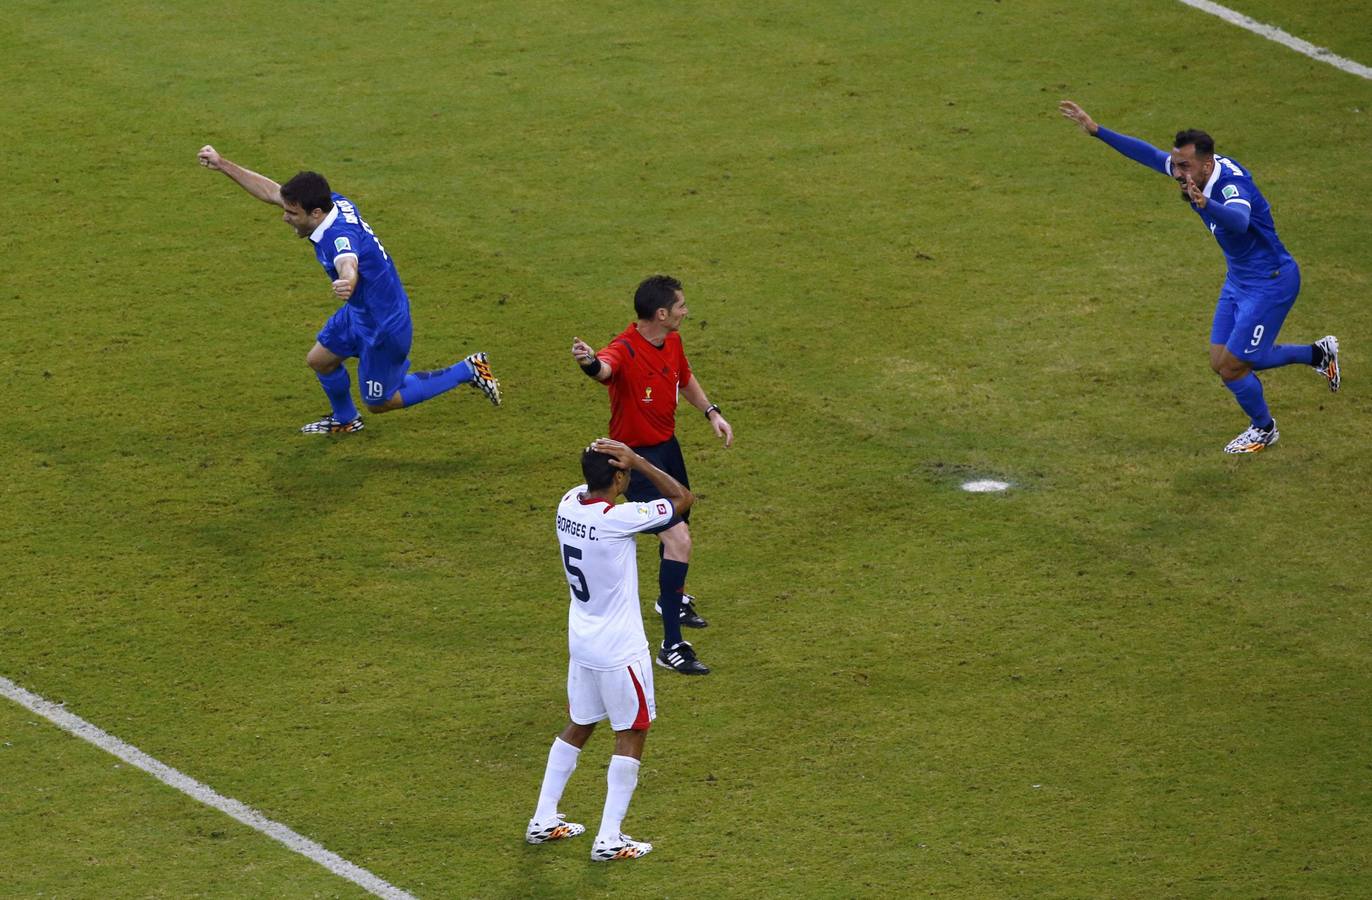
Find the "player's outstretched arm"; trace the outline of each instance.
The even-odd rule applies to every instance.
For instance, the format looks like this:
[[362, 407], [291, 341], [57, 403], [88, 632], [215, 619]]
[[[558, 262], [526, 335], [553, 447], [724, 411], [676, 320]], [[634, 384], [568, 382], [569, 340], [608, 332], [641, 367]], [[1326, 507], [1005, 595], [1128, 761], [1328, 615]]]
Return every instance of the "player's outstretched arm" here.
[[592, 442], [592, 449], [612, 457], [612, 463], [616, 468], [640, 471], [660, 493], [662, 497], [672, 502], [675, 513], [679, 516], [693, 505], [695, 499], [691, 491], [670, 475], [652, 464], [623, 443], [604, 438]]
[[1058, 109], [1063, 116], [1075, 122], [1083, 131], [1089, 135], [1095, 136], [1099, 126], [1080, 106], [1073, 101], [1065, 99], [1060, 101]]
[[573, 337], [571, 352], [574, 358], [585, 374], [598, 381], [605, 382], [611, 377], [612, 369], [610, 364], [597, 358], [596, 351], [578, 337]]
[[267, 177], [242, 167], [223, 157], [210, 145], [206, 145], [198, 152], [198, 158], [201, 165], [210, 169], [223, 172], [252, 196], [264, 202], [284, 207], [279, 184]]
[[1139, 139], [1112, 131], [1099, 125], [1074, 101], [1063, 99], [1058, 108], [1062, 115], [1078, 124], [1084, 132], [1098, 138], [1121, 154], [1160, 173], [1169, 174], [1167, 167], [1169, 154]]
[[717, 437], [723, 438], [725, 449], [731, 447], [733, 440], [733, 433], [731, 425], [725, 418], [717, 405], [711, 404], [705, 392], [693, 372], [689, 383], [681, 387], [681, 394], [694, 406], [705, 414], [707, 420], [711, 425]]

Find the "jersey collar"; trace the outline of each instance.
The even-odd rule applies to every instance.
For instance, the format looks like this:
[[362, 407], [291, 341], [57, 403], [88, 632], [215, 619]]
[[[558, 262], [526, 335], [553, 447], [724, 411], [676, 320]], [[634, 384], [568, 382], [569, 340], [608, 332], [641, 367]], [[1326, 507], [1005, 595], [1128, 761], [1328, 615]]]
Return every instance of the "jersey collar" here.
[[1202, 191], [1204, 197], [1208, 199], [1211, 197], [1211, 193], [1220, 176], [1222, 166], [1221, 163], [1221, 157], [1215, 154], [1214, 158], [1215, 162], [1213, 170]]
[[599, 504], [603, 504], [609, 509], [613, 509], [614, 505], [611, 501], [601, 498], [587, 498], [584, 494], [580, 494], [577, 498], [578, 502], [584, 506], [590, 506]]
[[338, 214], [338, 207], [336, 202], [329, 213], [316, 229], [310, 235], [310, 240], [317, 244], [322, 239], [324, 234], [332, 224], [336, 221]]

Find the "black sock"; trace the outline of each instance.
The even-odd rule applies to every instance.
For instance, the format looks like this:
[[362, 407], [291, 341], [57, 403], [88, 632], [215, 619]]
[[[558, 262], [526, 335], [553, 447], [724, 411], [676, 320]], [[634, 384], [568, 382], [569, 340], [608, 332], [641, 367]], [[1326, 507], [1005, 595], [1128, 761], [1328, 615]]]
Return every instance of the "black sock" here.
[[686, 562], [664, 559], [660, 561], [659, 576], [660, 597], [658, 601], [662, 614], [665, 647], [670, 648], [682, 640], [680, 619], [681, 601], [689, 564]]

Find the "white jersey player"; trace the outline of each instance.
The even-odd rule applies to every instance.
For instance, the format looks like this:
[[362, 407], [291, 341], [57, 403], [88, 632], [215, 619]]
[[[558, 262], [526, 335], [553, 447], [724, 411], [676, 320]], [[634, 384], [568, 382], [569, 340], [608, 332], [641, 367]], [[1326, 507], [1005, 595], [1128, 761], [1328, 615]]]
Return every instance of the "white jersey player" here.
[[[600, 439], [582, 453], [581, 464], [586, 483], [566, 492], [559, 505], [555, 529], [570, 595], [568, 696], [570, 721], [551, 747], [536, 811], [526, 830], [526, 841], [535, 844], [578, 836], [585, 826], [565, 821], [557, 806], [582, 749], [598, 722], [607, 719], [615, 733], [615, 746], [607, 774], [608, 788], [600, 829], [590, 855], [596, 861], [637, 858], [651, 851], [653, 845], [631, 839], [619, 831], [636, 785], [646, 732], [655, 716], [651, 659], [640, 608], [634, 535], [668, 525], [689, 509], [695, 499], [687, 488], [620, 442]], [[658, 499], [614, 504], [628, 486], [631, 470], [646, 477], [661, 495]]]

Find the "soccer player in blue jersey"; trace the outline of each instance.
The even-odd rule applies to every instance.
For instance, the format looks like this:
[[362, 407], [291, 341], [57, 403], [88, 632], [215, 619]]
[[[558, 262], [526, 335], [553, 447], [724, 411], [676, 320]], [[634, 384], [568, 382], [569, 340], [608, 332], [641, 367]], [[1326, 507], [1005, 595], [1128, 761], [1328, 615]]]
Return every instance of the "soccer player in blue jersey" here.
[[1215, 153], [1212, 137], [1200, 130], [1179, 131], [1169, 154], [1143, 141], [1099, 126], [1075, 101], [1062, 100], [1060, 112], [1122, 155], [1171, 177], [1181, 185], [1181, 198], [1192, 207], [1213, 235], [1227, 259], [1227, 275], [1215, 309], [1210, 340], [1210, 364], [1250, 420], [1250, 426], [1224, 448], [1227, 453], [1256, 453], [1275, 443], [1279, 436], [1275, 421], [1268, 409], [1256, 371], [1296, 364], [1311, 365], [1326, 378], [1331, 392], [1340, 389], [1339, 340], [1331, 334], [1311, 344], [1275, 344], [1277, 333], [1298, 296], [1301, 270], [1278, 238], [1269, 205], [1246, 170], [1233, 160]]
[[282, 184], [235, 164], [207, 145], [198, 154], [201, 165], [224, 173], [255, 198], [283, 208], [283, 219], [300, 238], [312, 241], [316, 257], [331, 280], [334, 295], [345, 302], [324, 325], [305, 361], [314, 370], [332, 408], [329, 414], [300, 428], [303, 433], [329, 434], [361, 431], [364, 425], [352, 398], [349, 374], [343, 363], [346, 358], [356, 357], [362, 398], [368, 410], [376, 414], [415, 405], [466, 382], [482, 392], [497, 407], [501, 401], [499, 386], [484, 352], [474, 353], [441, 370], [409, 373], [412, 324], [407, 296], [391, 258], [352, 202], [331, 190], [323, 175], [304, 171]]

